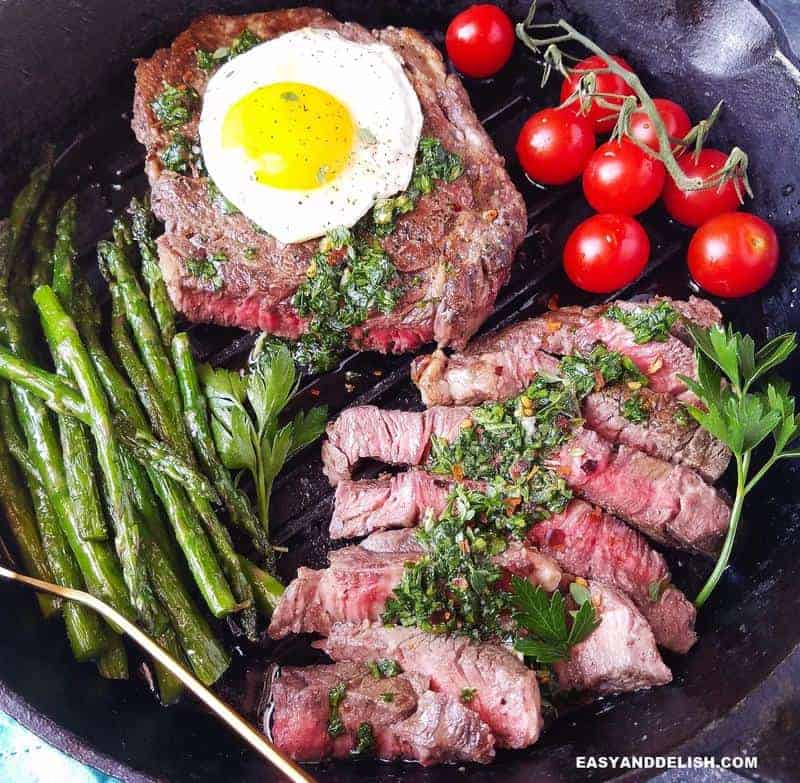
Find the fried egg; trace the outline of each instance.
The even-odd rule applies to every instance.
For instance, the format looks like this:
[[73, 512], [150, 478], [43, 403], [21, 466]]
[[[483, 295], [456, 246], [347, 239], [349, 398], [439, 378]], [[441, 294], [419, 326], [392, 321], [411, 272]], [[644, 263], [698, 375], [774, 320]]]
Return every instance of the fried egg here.
[[295, 243], [318, 237], [339, 226], [351, 227], [379, 200], [403, 191], [410, 181], [423, 121], [419, 101], [396, 54], [383, 43], [355, 43], [330, 30], [303, 28], [263, 43], [225, 63], [211, 78], [205, 90], [199, 128], [202, 153], [206, 169], [220, 192], [257, 226], [283, 243]]

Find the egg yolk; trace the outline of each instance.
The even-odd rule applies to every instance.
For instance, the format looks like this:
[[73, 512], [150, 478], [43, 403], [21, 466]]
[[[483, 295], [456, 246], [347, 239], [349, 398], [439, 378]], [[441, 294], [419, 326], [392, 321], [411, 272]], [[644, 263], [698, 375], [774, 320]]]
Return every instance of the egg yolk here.
[[347, 165], [356, 135], [355, 125], [346, 106], [329, 93], [314, 86], [296, 82], [279, 82], [260, 87], [240, 99], [229, 108], [222, 125], [222, 143], [224, 148], [241, 148], [254, 165], [254, 177], [259, 183], [282, 189], [314, 189], [334, 180]]

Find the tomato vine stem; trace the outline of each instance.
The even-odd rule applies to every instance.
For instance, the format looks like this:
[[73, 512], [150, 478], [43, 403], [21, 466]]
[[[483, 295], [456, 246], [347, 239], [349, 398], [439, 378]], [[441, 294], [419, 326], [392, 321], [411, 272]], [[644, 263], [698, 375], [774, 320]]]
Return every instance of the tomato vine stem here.
[[[567, 77], [569, 73], [563, 59], [569, 56], [559, 47], [560, 43], [575, 42], [604, 61], [606, 68], [588, 70], [581, 78], [576, 91], [562, 105], [580, 101], [583, 111], [591, 101], [619, 115], [626, 102], [626, 96], [596, 93], [596, 74], [610, 73], [622, 79], [635, 95], [636, 104], [629, 103], [615, 130], [617, 139], [623, 135], [637, 145], [647, 154], [662, 162], [670, 176], [682, 191], [691, 191], [722, 187], [727, 182], [732, 180], [738, 196], [743, 201], [743, 190], [752, 198], [752, 190], [747, 176], [748, 156], [738, 145], [731, 150], [723, 167], [708, 178], [686, 176], [678, 163], [675, 151], [694, 146], [694, 156], [698, 155], [711, 127], [719, 115], [721, 101], [707, 119], [700, 122], [682, 140], [671, 139], [653, 101], [636, 74], [619, 65], [613, 58], [593, 41], [579, 32], [562, 18], [553, 23], [534, 24], [537, 2], [533, 0], [525, 20], [516, 25], [516, 34], [525, 46], [539, 55], [544, 48], [544, 64], [543, 85], [554, 68]], [[658, 143], [658, 149], [654, 150], [631, 136], [627, 120], [633, 110], [646, 112], [653, 126]], [[562, 32], [544, 37], [535, 37], [534, 32], [547, 30]], [[617, 98], [615, 103], [608, 98]]]

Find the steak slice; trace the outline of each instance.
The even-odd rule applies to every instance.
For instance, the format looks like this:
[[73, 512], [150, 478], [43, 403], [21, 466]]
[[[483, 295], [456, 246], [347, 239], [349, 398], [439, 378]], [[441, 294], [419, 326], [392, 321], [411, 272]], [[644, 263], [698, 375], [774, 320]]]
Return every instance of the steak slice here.
[[[271, 638], [282, 638], [292, 633], [315, 633], [326, 636], [335, 622], [379, 621], [387, 601], [402, 578], [405, 564], [419, 559], [424, 553], [412, 530], [406, 530], [403, 537], [386, 537], [371, 541], [367, 539], [362, 546], [353, 546], [333, 551], [329, 554], [330, 568], [318, 570], [301, 568], [280, 599], [273, 613], [268, 631]], [[559, 587], [561, 572], [552, 559], [517, 542], [512, 542], [506, 550], [494, 558], [495, 563], [515, 574], [551, 591]]]
[[[285, 245], [260, 231], [241, 214], [228, 214], [209, 191], [208, 180], [193, 166], [186, 176], [164, 168], [159, 156], [170, 143], [170, 134], [162, 127], [150, 106], [165, 84], [192, 86], [202, 98], [210, 74], [197, 66], [196, 51], [225, 48], [247, 28], [265, 41], [306, 26], [334, 30], [350, 41], [386, 44], [397, 54], [420, 101], [424, 119], [423, 135], [437, 137], [446, 149], [461, 156], [465, 173], [451, 184], [441, 183], [432, 193], [421, 198], [415, 210], [399, 219], [395, 231], [381, 242], [398, 269], [404, 293], [393, 314], [373, 316], [350, 333], [353, 347], [398, 352], [411, 350], [428, 341], [462, 347], [491, 311], [498, 291], [507, 280], [514, 255], [526, 232], [525, 204], [504, 169], [503, 161], [476, 117], [459, 78], [447, 73], [439, 51], [415, 30], [388, 28], [371, 32], [357, 24], [340, 22], [319, 8], [295, 8], [238, 16], [211, 15], [199, 18], [169, 46], [137, 64], [132, 128], [146, 150], [146, 170], [152, 191], [153, 210], [166, 227], [158, 241], [159, 257], [171, 297], [177, 308], [191, 320], [260, 329], [287, 337], [298, 337], [307, 327], [291, 305], [291, 297], [303, 280], [318, 241]], [[216, 279], [200, 279], [192, 274], [188, 259], [213, 257], [222, 252], [227, 261], [218, 265]], [[194, 142], [197, 138], [198, 113], [177, 131]]]
[[[720, 495], [694, 472], [681, 465], [674, 465], [625, 446], [616, 447], [593, 432], [579, 427], [547, 464], [563, 476], [573, 491], [624, 519], [655, 540], [666, 544], [707, 554], [715, 553], [728, 527], [730, 509]], [[433, 435], [453, 441], [471, 410], [465, 407], [434, 407], [421, 412], [392, 411], [369, 406], [346, 409], [337, 420], [328, 425], [328, 439], [322, 446], [323, 469], [333, 484], [349, 477], [359, 460], [369, 458], [393, 464], [421, 465], [425, 458]]]
[[600, 625], [583, 641], [571, 649], [569, 661], [554, 663], [553, 667], [561, 687], [566, 689], [587, 690], [604, 693], [633, 691], [669, 683], [673, 676], [659, 655], [651, 628], [631, 600], [614, 588], [593, 581], [589, 583], [591, 598], [600, 615]]
[[327, 429], [327, 438], [322, 446], [323, 471], [334, 487], [342, 480], [349, 478], [360, 459], [373, 458], [388, 464], [403, 465], [419, 465], [426, 459], [432, 435], [453, 439], [457, 434], [461, 424], [471, 411], [469, 407], [438, 407], [422, 412], [387, 410], [372, 406], [360, 406], [343, 410], [336, 421], [329, 423]]
[[[671, 584], [671, 576], [665, 559], [649, 546], [643, 536], [616, 518], [583, 501], [573, 499], [564, 511], [534, 525], [529, 532], [529, 541], [543, 554], [551, 558], [560, 569], [576, 576], [601, 582], [622, 591], [632, 599], [649, 623], [659, 645], [675, 652], [686, 653], [696, 641], [695, 625], [696, 609], [680, 590]], [[415, 552], [419, 547], [411, 528], [373, 533], [361, 543], [361, 547], [382, 552]], [[385, 481], [383, 487], [376, 486], [380, 481], [365, 482], [364, 495], [372, 491], [376, 497], [385, 497], [392, 487], [400, 487], [405, 479], [425, 498], [435, 496], [424, 484], [434, 484], [442, 490], [442, 480], [421, 471], [410, 471]], [[398, 508], [399, 503], [390, 498], [387, 502], [408, 525], [418, 524], [425, 511], [407, 490], [400, 489], [400, 497], [409, 503], [409, 508]], [[438, 498], [427, 507], [435, 516], [445, 508], [446, 492], [439, 503]], [[553, 583], [540, 576], [538, 580], [543, 586]], [[529, 547], [524, 547], [526, 552], [537, 551]]]
[[464, 637], [428, 634], [414, 628], [390, 627], [380, 625], [336, 623], [327, 639], [316, 644], [335, 661], [350, 661], [365, 662], [381, 658], [395, 659], [405, 672], [413, 672], [428, 678], [431, 690], [459, 699], [466, 688], [474, 689], [474, 695], [465, 706], [477, 713], [490, 728], [499, 747], [524, 748], [536, 743], [542, 727], [540, 694], [535, 675], [512, 653], [502, 646], [492, 643], [471, 641]]
[[[426, 404], [472, 403], [490, 399], [504, 399], [524, 389], [538, 370], [553, 371], [554, 363], [541, 352], [559, 355], [587, 354], [599, 343], [630, 358], [647, 377], [652, 390], [671, 395], [684, 402], [695, 403], [697, 399], [678, 376], [696, 377], [696, 364], [692, 349], [680, 339], [686, 334], [686, 317], [679, 318], [673, 326], [672, 333], [665, 341], [637, 344], [632, 333], [621, 323], [604, 316], [609, 304], [586, 308], [564, 307], [510, 326], [496, 333], [485, 335], [471, 342], [463, 352], [448, 359], [440, 354], [415, 358], [412, 367], [412, 378], [419, 387]], [[668, 301], [679, 312], [691, 316], [694, 322], [706, 326], [719, 321], [722, 316], [710, 303], [693, 297], [688, 302]], [[623, 309], [638, 307], [639, 303], [618, 301], [613, 304]]]
[[297, 576], [286, 589], [273, 613], [268, 632], [272, 638], [281, 638], [292, 633], [317, 633], [326, 636], [334, 622], [378, 621], [385, 604], [402, 577], [405, 563], [416, 555], [377, 553], [355, 546], [329, 552], [330, 568], [318, 570], [299, 568]]
[[[494, 738], [488, 727], [475, 712], [466, 708], [458, 699], [429, 690], [427, 678], [413, 674], [404, 674], [377, 680], [363, 663], [342, 663], [304, 667], [285, 667], [275, 672], [269, 687], [269, 705], [265, 715], [264, 730], [277, 746], [297, 761], [316, 762], [329, 758], [347, 758], [356, 747], [359, 725], [370, 724], [376, 747], [368, 751], [383, 760], [414, 760], [425, 766], [451, 762], [489, 763], [494, 757]], [[345, 696], [339, 707], [343, 734], [333, 739], [328, 730], [331, 713], [329, 695], [332, 688], [345, 687]]]

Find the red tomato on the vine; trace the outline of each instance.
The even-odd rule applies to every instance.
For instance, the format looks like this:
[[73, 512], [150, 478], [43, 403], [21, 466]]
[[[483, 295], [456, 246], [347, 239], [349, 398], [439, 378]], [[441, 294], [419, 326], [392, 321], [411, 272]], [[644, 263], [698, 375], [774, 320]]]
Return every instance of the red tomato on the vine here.
[[586, 199], [596, 211], [636, 215], [654, 205], [664, 188], [665, 172], [663, 164], [643, 151], [629, 140], [608, 142], [598, 147], [589, 160], [583, 174], [583, 188]]
[[774, 275], [778, 263], [779, 245], [775, 230], [765, 221], [755, 215], [739, 212], [730, 212], [718, 216], [703, 224], [695, 233], [690, 243], [687, 257], [689, 269], [693, 278], [705, 290], [720, 297], [735, 298], [752, 294], [764, 287]]
[[581, 289], [594, 293], [611, 293], [633, 282], [645, 269], [650, 253], [650, 243], [646, 232], [636, 220], [628, 215], [614, 214], [598, 214], [589, 218], [578, 226], [569, 237], [564, 249], [563, 259], [565, 271], [570, 280]]
[[[653, 102], [664, 125], [668, 136], [674, 139], [682, 139], [692, 129], [691, 121], [685, 110], [678, 104], [668, 99], [656, 98]], [[654, 126], [648, 114], [641, 109], [631, 114], [629, 127], [630, 133], [633, 138], [655, 150], [660, 149]]]
[[[617, 106], [616, 110], [599, 105], [593, 98], [586, 114], [597, 134], [609, 133], [614, 127], [624, 97], [635, 94], [622, 78], [610, 72], [596, 74], [596, 92], [608, 96], [602, 99]], [[607, 63], [600, 57], [595, 55], [578, 62], [570, 71], [569, 75], [562, 84], [560, 95], [561, 104], [577, 91], [580, 79], [587, 71], [608, 69]], [[624, 69], [632, 72], [632, 68], [622, 57], [614, 56], [613, 60]], [[577, 99], [567, 107], [574, 112], [580, 112], [580, 104]], [[623, 96], [618, 98], [613, 96]]]
[[530, 117], [521, 129], [516, 146], [518, 158], [525, 173], [536, 182], [547, 185], [562, 185], [576, 179], [583, 171], [595, 148], [596, 140], [591, 124], [586, 118], [565, 110], [549, 108], [538, 112]]
[[[687, 226], [696, 227], [718, 215], [737, 210], [741, 204], [733, 181], [729, 180], [720, 187], [713, 187], [701, 190], [683, 191], [677, 186], [672, 178], [668, 176], [663, 193], [663, 202], [668, 214], [677, 221]], [[713, 149], [702, 149], [696, 161], [694, 156], [689, 150], [677, 160], [681, 169], [687, 176], [707, 179], [722, 169], [728, 157], [720, 151]]]
[[514, 27], [509, 17], [503, 10], [492, 4], [472, 5], [454, 17], [447, 28], [445, 42], [447, 53], [454, 66], [465, 75], [475, 78], [484, 78], [494, 75], [506, 64], [512, 53], [515, 41]]

